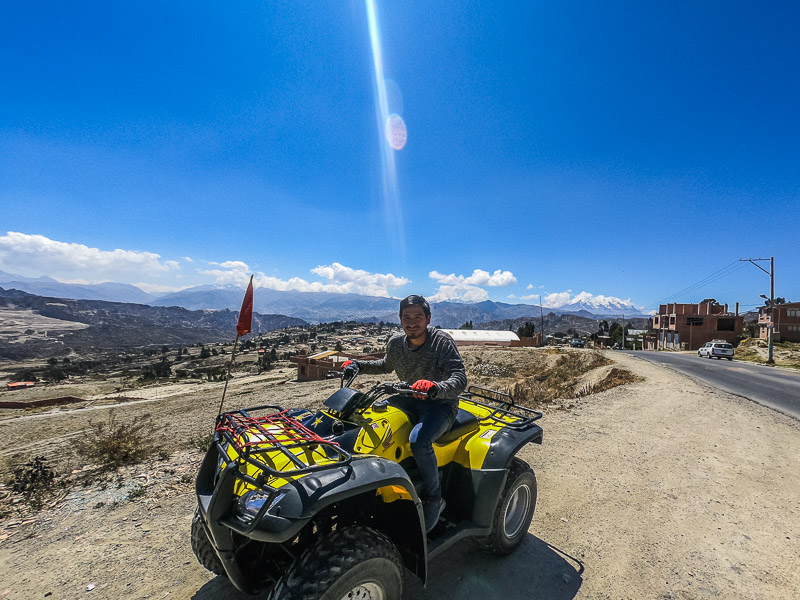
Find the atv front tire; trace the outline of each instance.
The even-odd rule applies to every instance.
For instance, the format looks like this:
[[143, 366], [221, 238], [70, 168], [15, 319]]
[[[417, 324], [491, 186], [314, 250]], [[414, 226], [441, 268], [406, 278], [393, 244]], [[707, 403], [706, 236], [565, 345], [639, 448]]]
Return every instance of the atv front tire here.
[[403, 588], [403, 569], [400, 555], [391, 541], [383, 534], [370, 528], [359, 526], [352, 526], [336, 530], [307, 549], [278, 582], [273, 590], [270, 600], [338, 600], [342, 599], [365, 600], [401, 600]]
[[200, 515], [199, 508], [196, 508], [191, 527], [191, 543], [192, 549], [199, 563], [205, 568], [215, 574], [225, 576], [226, 574], [222, 565], [216, 553], [213, 548]]
[[498, 503], [493, 520], [491, 534], [482, 538], [476, 538], [477, 545], [487, 553], [503, 556], [511, 553], [521, 544], [531, 523], [537, 498], [537, 482], [534, 472], [528, 464], [518, 458], [514, 458], [509, 469], [507, 481]]

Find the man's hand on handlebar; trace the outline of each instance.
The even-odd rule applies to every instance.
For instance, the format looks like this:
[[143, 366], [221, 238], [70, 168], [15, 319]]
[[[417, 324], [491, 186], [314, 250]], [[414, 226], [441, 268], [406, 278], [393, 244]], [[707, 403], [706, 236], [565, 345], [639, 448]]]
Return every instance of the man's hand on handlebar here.
[[341, 366], [342, 370], [342, 374], [344, 378], [353, 378], [357, 374], [359, 370], [359, 366], [357, 362], [352, 360], [345, 360]]
[[428, 395], [424, 396], [420, 394], [414, 394], [414, 397], [422, 399], [423, 397], [433, 398], [437, 395], [438, 389], [435, 383], [431, 381], [427, 380], [417, 380], [410, 388], [416, 392], [421, 392]]

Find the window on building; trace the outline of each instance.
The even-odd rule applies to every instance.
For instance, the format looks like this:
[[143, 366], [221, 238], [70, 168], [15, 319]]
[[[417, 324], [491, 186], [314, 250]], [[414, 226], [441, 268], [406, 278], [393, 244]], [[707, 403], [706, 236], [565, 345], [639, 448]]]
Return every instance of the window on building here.
[[722, 318], [717, 320], [717, 331], [735, 331], [735, 319], [731, 318]]
[[671, 316], [669, 321], [670, 325], [674, 325], [675, 323], [675, 317], [673, 316]]
[[702, 326], [704, 321], [705, 320], [701, 317], [687, 317], [687, 325], [690, 326]]
[[787, 309], [787, 317], [800, 317], [800, 309]]
[[787, 325], [787, 330], [790, 332], [800, 332], [800, 325]]

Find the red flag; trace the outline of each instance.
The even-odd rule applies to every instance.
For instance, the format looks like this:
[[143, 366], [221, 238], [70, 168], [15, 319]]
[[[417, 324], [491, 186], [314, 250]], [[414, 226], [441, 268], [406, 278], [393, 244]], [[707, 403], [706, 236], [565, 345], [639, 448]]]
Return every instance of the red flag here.
[[237, 326], [237, 336], [243, 336], [252, 331], [253, 294], [253, 276], [251, 275], [250, 281], [246, 290], [241, 309]]

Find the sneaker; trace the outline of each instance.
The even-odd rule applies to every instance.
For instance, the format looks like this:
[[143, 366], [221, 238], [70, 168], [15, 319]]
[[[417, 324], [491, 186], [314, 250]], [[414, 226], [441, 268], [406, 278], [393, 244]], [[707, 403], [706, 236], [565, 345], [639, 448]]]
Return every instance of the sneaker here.
[[444, 499], [433, 499], [429, 500], [423, 501], [423, 509], [426, 531], [426, 533], [430, 532], [436, 525], [445, 507], [446, 503]]

